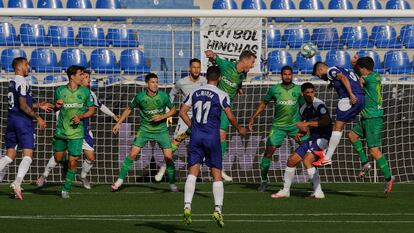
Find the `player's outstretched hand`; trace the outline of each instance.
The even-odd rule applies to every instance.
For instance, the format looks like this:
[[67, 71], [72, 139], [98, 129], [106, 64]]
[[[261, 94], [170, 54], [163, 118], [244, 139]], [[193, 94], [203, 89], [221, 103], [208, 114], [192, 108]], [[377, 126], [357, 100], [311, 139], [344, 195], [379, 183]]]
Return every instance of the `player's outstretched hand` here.
[[161, 121], [161, 120], [165, 119], [163, 115], [153, 115], [152, 117], [152, 121], [157, 122]]
[[307, 122], [298, 122], [296, 125], [299, 130], [299, 131], [303, 132], [307, 132], [308, 130], [308, 126]]
[[37, 120], [37, 125], [38, 125], [40, 129], [45, 129], [46, 127], [46, 122], [40, 117], [39, 117], [35, 120]]
[[357, 103], [357, 97], [356, 96], [352, 94], [350, 97], [351, 104], [353, 105]]
[[253, 131], [252, 126], [253, 128], [254, 121], [255, 120], [251, 118], [249, 121], [248, 126], [249, 131]]
[[120, 125], [121, 124], [117, 124], [113, 127], [112, 131], [114, 135], [117, 135], [119, 131]]
[[249, 130], [243, 127], [239, 127], [238, 132], [242, 135], [244, 136], [245, 135], [249, 133]]
[[296, 134], [293, 139], [297, 142], [300, 142], [301, 141], [301, 137], [305, 135], [304, 134], [299, 132], [299, 133]]
[[64, 102], [62, 99], [58, 99], [60, 100], [56, 101], [55, 107], [58, 109], [59, 109], [63, 106]]
[[174, 118], [171, 117], [167, 118], [166, 124], [167, 122], [167, 127], [168, 127], [172, 126], [173, 120], [173, 119]]
[[81, 120], [76, 114], [74, 117], [73, 116], [71, 120], [76, 124], [79, 124]]
[[113, 118], [117, 123], [120, 119], [120, 117], [116, 115], [114, 115]]
[[40, 102], [38, 105], [39, 108], [47, 112], [48, 112], [52, 111], [54, 107], [53, 104], [45, 102]]
[[241, 88], [237, 90], [238, 95], [243, 96], [244, 94], [243, 88], [242, 90]]
[[356, 53], [351, 59], [351, 64], [353, 68], [356, 64], [358, 62], [356, 61], [360, 58], [359, 57]]
[[216, 56], [216, 54], [211, 50], [206, 50], [205, 53], [206, 57], [210, 59], [213, 59], [214, 60]]

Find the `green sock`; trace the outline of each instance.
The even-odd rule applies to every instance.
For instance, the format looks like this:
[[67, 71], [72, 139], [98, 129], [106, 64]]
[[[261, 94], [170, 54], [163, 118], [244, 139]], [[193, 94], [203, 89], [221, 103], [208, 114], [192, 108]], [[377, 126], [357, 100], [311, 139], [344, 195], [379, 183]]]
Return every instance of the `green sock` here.
[[178, 148], [178, 146], [172, 143], [171, 146], [172, 152], [174, 153]]
[[224, 154], [226, 153], [228, 146], [228, 145], [227, 141], [223, 141], [222, 140], [221, 145], [222, 159], [224, 159]]
[[263, 157], [261, 161], [260, 168], [262, 181], [264, 182], [268, 182], [267, 181], [268, 176], [267, 178], [268, 171], [270, 167], [271, 161], [271, 159], [266, 157]]
[[364, 165], [368, 162], [368, 160], [367, 156], [364, 151], [363, 148], [362, 142], [359, 140], [358, 140], [353, 143], [352, 144], [354, 148], [358, 155], [359, 155], [361, 164]]
[[172, 184], [174, 184], [176, 182], [175, 175], [175, 166], [174, 161], [170, 161], [168, 162], [167, 163], [167, 167], [166, 171], [169, 183]]
[[66, 177], [65, 182], [63, 187], [63, 191], [69, 192], [71, 188], [72, 183], [76, 175], [76, 170], [68, 170], [66, 174]]
[[385, 179], [388, 181], [391, 177], [391, 173], [386, 160], [385, 157], [385, 155], [382, 155], [377, 161], [376, 160], [377, 164], [381, 170], [383, 174]]
[[128, 173], [129, 170], [134, 161], [130, 158], [128, 157], [130, 156], [126, 156], [126, 157], [123, 164], [118, 177], [120, 179], [124, 179]]

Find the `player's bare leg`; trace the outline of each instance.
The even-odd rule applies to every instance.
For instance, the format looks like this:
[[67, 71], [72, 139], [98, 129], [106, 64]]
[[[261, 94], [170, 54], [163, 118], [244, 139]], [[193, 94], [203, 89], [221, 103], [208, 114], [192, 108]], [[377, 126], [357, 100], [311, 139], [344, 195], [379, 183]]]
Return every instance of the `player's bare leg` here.
[[84, 148], [83, 152], [86, 158], [83, 162], [82, 164], [82, 168], [81, 172], [80, 179], [84, 188], [89, 189], [91, 189], [91, 186], [89, 180], [87, 179], [87, 175], [90, 171], [94, 164], [95, 160], [94, 151], [90, 150], [85, 150]]
[[[220, 138], [222, 150], [222, 157], [224, 160], [224, 155], [228, 148], [227, 135], [226, 131], [221, 129], [220, 130]], [[233, 178], [225, 173], [224, 168], [221, 170], [221, 174], [224, 181], [229, 182], [233, 181]]]
[[267, 146], [263, 157], [261, 161], [260, 167], [261, 177], [261, 183], [257, 190], [260, 192], [266, 192], [268, 185], [268, 176], [267, 176], [271, 163], [272, 157], [277, 148], [273, 146]]
[[124, 179], [128, 173], [129, 170], [135, 160], [139, 158], [139, 155], [141, 148], [133, 145], [134, 146], [131, 146], [130, 154], [126, 156], [120, 171], [119, 174], [118, 178], [114, 184], [112, 184], [111, 189], [113, 191], [118, 191], [120, 186], [123, 184]]

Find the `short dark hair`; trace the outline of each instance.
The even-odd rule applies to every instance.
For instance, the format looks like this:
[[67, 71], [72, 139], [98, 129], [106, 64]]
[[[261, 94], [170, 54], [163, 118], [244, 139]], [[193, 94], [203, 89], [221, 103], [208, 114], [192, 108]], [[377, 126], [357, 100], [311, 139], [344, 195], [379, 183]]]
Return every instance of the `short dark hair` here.
[[23, 61], [27, 61], [27, 58], [23, 57], [17, 57], [13, 59], [12, 64], [13, 69], [16, 70], [17, 66], [21, 64]]
[[69, 66], [66, 71], [67, 75], [70, 80], [71, 76], [76, 74], [78, 70], [81, 70], [82, 73], [85, 69], [84, 67], [75, 65], [71, 65], [73, 66]]
[[312, 88], [310, 89], [315, 89], [315, 87], [312, 83], [308, 82], [306, 82], [302, 84], [301, 87], [301, 91], [304, 92], [306, 90]]
[[221, 72], [219, 67], [217, 66], [210, 66], [207, 70], [206, 76], [208, 81], [216, 81], [218, 80], [220, 76], [220, 72]]
[[283, 66], [281, 69], [281, 74], [283, 74], [283, 71], [288, 70], [290, 70], [293, 74], [293, 70], [291, 66], [285, 65], [287, 66]]
[[84, 68], [83, 73], [90, 75], [91, 73], [91, 71], [86, 69], [85, 70]]
[[361, 68], [364, 68], [370, 71], [373, 71], [374, 67], [374, 60], [370, 57], [362, 57], [358, 59], [356, 65]]
[[323, 62], [319, 61], [315, 63], [313, 67], [312, 75], [315, 76], [316, 74], [317, 68], [321, 65], [327, 65]]
[[252, 57], [256, 58], [255, 59], [257, 58], [256, 54], [249, 50], [245, 50], [240, 54], [239, 59], [239, 60], [248, 59]]
[[154, 73], [150, 73], [146, 75], [145, 78], [145, 82], [148, 83], [149, 82], [151, 78], [155, 78], [158, 79], [158, 76]]
[[190, 60], [189, 63], [190, 67], [192, 64], [192, 63], [196, 62], [200, 64], [201, 64], [201, 62], [198, 58], [194, 58]]

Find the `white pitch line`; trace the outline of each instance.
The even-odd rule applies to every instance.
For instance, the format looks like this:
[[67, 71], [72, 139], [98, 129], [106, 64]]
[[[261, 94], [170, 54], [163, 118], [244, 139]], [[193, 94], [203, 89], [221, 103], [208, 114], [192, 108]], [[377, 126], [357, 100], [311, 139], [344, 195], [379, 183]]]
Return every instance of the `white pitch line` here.
[[[406, 220], [407, 221], [401, 220], [396, 221], [384, 220], [355, 220], [328, 220], [324, 221], [320, 220], [263, 220], [241, 219], [233, 220], [225, 220], [225, 222], [250, 223], [346, 223], [365, 224], [369, 223], [382, 224], [414, 224], [414, 221]], [[47, 216], [49, 217], [27, 216], [0, 216], [0, 219], [7, 219], [30, 220], [68, 220], [91, 221], [116, 221], [149, 222], [182, 222], [182, 219], [147, 219], [125, 218], [120, 219], [108, 218], [93, 218], [71, 217], [55, 217]], [[210, 222], [213, 220], [200, 219], [196, 219], [192, 222]]]

